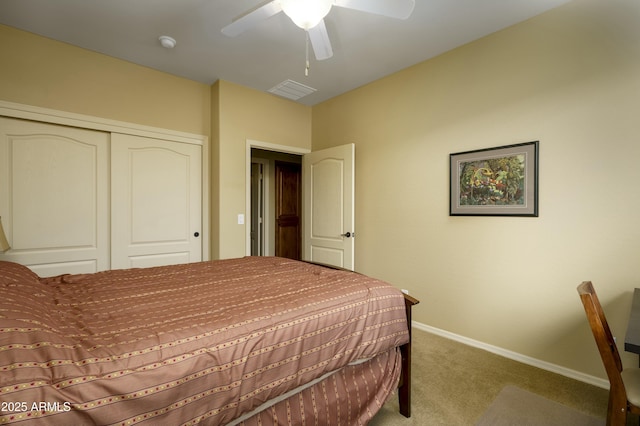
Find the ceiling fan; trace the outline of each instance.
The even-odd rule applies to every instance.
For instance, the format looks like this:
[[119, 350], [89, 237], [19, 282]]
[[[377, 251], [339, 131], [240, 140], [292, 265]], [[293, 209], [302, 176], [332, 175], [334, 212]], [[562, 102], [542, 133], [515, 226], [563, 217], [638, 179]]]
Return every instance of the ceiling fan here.
[[325, 24], [323, 19], [330, 11], [332, 6], [336, 6], [399, 19], [407, 19], [413, 11], [415, 4], [415, 0], [270, 0], [260, 5], [238, 17], [233, 22], [222, 29], [222, 33], [232, 38], [248, 30], [262, 21], [282, 11], [299, 27], [306, 31], [314, 51], [317, 60], [324, 60], [333, 56], [333, 52]]

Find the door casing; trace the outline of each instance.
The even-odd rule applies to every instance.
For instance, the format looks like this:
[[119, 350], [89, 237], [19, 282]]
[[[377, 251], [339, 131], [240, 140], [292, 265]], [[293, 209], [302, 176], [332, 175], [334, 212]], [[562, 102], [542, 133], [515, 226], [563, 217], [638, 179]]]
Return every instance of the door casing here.
[[[246, 203], [245, 210], [246, 214], [245, 223], [245, 236], [246, 240], [245, 249], [245, 254], [249, 257], [251, 254], [251, 231], [250, 227], [251, 221], [251, 164], [252, 160], [251, 155], [251, 149], [254, 148], [271, 151], [297, 155], [304, 155], [310, 153], [311, 150], [303, 148], [299, 148], [260, 141], [247, 139], [246, 144], [246, 155], [245, 162], [246, 176], [245, 180], [246, 184]], [[304, 231], [304, 223], [303, 225], [303, 233]]]
[[[347, 250], [341, 258], [345, 261], [335, 265], [351, 269], [355, 269], [355, 259], [354, 255], [355, 249], [354, 239], [355, 225], [354, 203], [355, 197], [355, 144], [348, 144], [340, 147], [330, 148], [324, 151], [332, 156], [336, 154], [335, 160], [342, 161], [338, 157], [346, 154], [348, 159], [348, 165], [344, 163], [340, 167], [351, 175], [351, 179], [348, 184], [349, 188], [345, 188], [343, 193], [344, 203], [349, 203], [352, 207], [346, 211], [341, 232], [344, 235], [337, 235], [337, 240], [342, 240], [343, 248]], [[313, 158], [311, 150], [286, 146], [251, 140], [246, 140], [246, 147], [246, 214], [251, 215], [251, 149], [254, 148], [303, 156], [303, 180], [305, 180], [305, 158]], [[306, 201], [303, 207], [303, 219], [301, 228], [303, 235], [303, 248], [302, 259], [311, 260], [308, 256], [307, 241], [308, 223]], [[251, 238], [250, 225], [245, 225], [246, 245], [246, 255], [251, 255]], [[303, 200], [308, 192], [303, 182]], [[342, 250], [337, 245], [331, 249]], [[249, 216], [246, 223], [251, 223]], [[334, 262], [326, 261], [326, 263], [334, 264]]]

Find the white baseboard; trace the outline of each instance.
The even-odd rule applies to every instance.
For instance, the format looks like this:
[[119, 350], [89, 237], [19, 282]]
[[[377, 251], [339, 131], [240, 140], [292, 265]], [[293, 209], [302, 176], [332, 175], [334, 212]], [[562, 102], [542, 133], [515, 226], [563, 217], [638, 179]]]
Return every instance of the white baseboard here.
[[418, 322], [412, 320], [412, 326], [417, 329], [437, 335], [474, 347], [479, 348], [504, 357], [510, 359], [548, 371], [602, 388], [609, 389], [609, 384], [608, 380], [603, 379], [550, 363], [543, 361], [501, 348], [459, 335]]

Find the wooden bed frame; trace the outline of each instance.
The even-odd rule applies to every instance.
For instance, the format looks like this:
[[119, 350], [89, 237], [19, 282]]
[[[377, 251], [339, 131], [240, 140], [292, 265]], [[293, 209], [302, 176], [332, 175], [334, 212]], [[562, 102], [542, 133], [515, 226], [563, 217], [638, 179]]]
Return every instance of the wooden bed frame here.
[[412, 307], [420, 302], [419, 300], [404, 293], [405, 301], [405, 305], [407, 320], [409, 335], [409, 342], [400, 347], [402, 358], [402, 368], [399, 387], [399, 403], [400, 413], [407, 418], [411, 416], [411, 349], [412, 335], [411, 331], [412, 327]]

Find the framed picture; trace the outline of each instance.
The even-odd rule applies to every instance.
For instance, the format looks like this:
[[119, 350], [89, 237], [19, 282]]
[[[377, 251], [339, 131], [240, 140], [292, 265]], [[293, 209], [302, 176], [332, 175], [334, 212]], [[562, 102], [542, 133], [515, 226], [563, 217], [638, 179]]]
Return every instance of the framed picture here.
[[538, 216], [538, 141], [450, 154], [450, 216]]

